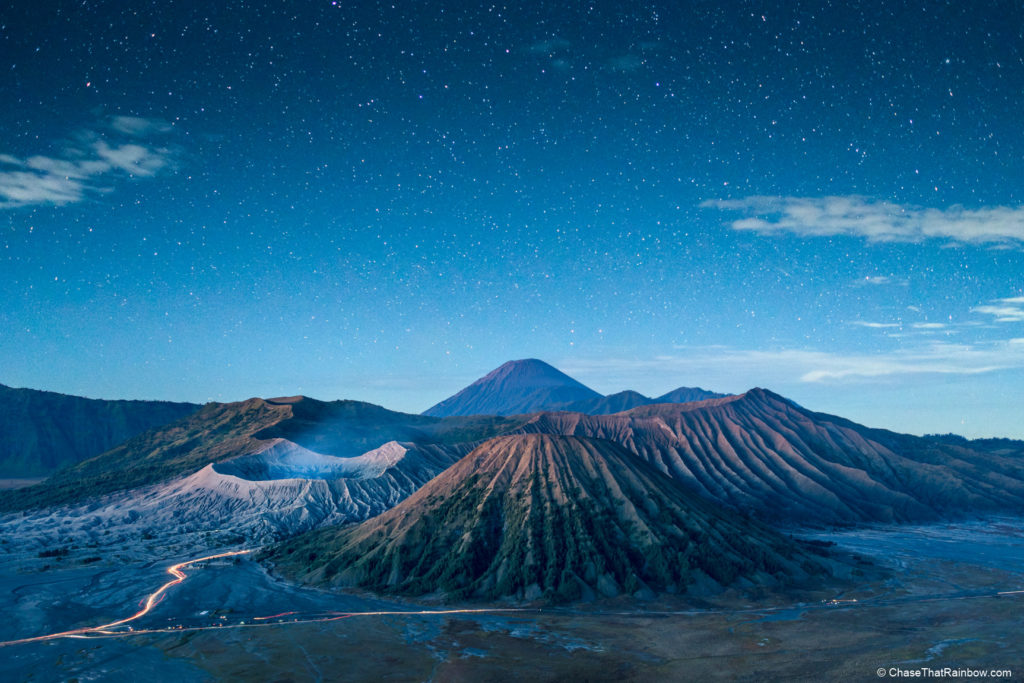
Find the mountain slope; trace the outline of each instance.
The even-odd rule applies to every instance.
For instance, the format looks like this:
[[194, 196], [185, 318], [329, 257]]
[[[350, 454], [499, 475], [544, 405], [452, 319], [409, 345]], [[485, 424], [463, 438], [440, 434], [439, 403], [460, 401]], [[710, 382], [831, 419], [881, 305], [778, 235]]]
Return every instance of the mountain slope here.
[[95, 456], [144, 431], [172, 422], [198, 410], [200, 406], [194, 404], [154, 401], [100, 400], [29, 389], [17, 389], [0, 385], [0, 478], [46, 476], [63, 466]]
[[393, 509], [354, 527], [321, 529], [284, 543], [265, 555], [284, 571], [308, 582], [367, 587], [375, 591], [414, 595], [440, 592], [456, 598], [492, 599], [506, 597], [570, 600], [597, 595], [613, 596], [622, 592], [648, 596], [654, 591], [683, 592], [695, 582], [705, 585], [728, 585], [742, 579], [760, 581], [799, 578], [824, 570], [821, 563], [778, 534], [700, 499], [610, 441], [543, 435], [517, 435], [490, 439]]
[[800, 523], [849, 523], [873, 521], [923, 521], [967, 514], [1024, 509], [1024, 461], [1018, 456], [978, 451], [923, 438], [867, 428], [837, 417], [811, 412], [769, 391], [754, 389], [742, 395], [692, 403], [643, 406], [619, 415], [589, 416], [571, 413], [544, 413], [535, 416], [520, 429], [526, 433], [566, 434], [612, 439], [707, 498], [770, 520]]
[[548, 406], [568, 404], [578, 401], [603, 398], [599, 394], [544, 362], [533, 358], [507, 362], [449, 398], [424, 411], [423, 415], [439, 417], [477, 415], [513, 415], [531, 413]]
[[353, 457], [393, 440], [424, 444], [470, 442], [482, 440], [522, 423], [504, 418], [459, 417], [442, 419], [399, 413], [370, 404], [354, 401], [324, 402], [302, 397], [283, 399], [251, 399], [242, 402], [223, 404], [211, 403], [186, 418], [138, 436], [98, 456], [61, 470], [39, 485], [8, 492], [0, 501], [0, 511], [71, 503], [110, 493], [154, 484], [193, 474], [209, 464], [264, 451], [268, 440], [285, 439], [312, 451], [342, 458]]

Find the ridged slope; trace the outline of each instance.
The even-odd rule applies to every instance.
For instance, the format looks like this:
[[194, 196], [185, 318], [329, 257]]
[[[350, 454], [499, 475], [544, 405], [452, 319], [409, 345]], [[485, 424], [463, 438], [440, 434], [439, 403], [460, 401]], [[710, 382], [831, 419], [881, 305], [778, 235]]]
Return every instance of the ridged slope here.
[[601, 395], [542, 361], [534, 359], [507, 362], [449, 398], [424, 411], [423, 415], [439, 417], [478, 415], [515, 415], [535, 412], [548, 406], [562, 405], [584, 400], [601, 399]]
[[607, 441], [543, 435], [498, 437], [485, 443], [394, 508], [357, 526], [317, 530], [281, 545], [267, 556], [283, 570], [307, 582], [366, 587], [374, 591], [414, 595], [441, 593], [456, 598], [494, 599], [504, 597], [572, 600], [597, 594], [681, 592], [696, 581], [704, 585], [729, 585], [741, 579], [772, 580], [769, 576], [802, 577], [822, 569], [818, 563], [780, 535], [702, 500], [613, 443]]
[[972, 513], [1024, 509], [1024, 464], [1020, 458], [976, 451], [927, 439], [872, 429], [835, 417], [808, 411], [769, 391], [754, 389], [743, 395], [686, 404], [644, 406], [619, 415], [591, 416], [568, 413], [547, 413], [536, 416], [520, 429], [528, 433], [568, 434], [611, 439], [708, 498], [771, 520], [801, 523], [848, 523], [874, 521], [923, 521]]
[[172, 422], [197, 411], [201, 407], [195, 404], [160, 401], [139, 401], [91, 399], [32, 389], [15, 389], [0, 384], [0, 477], [23, 477], [46, 476], [63, 466], [95, 456], [144, 431]]

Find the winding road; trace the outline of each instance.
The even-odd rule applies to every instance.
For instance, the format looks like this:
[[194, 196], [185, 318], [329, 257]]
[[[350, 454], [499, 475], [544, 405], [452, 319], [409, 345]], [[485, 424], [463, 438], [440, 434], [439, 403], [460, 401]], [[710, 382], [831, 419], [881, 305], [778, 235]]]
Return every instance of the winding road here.
[[97, 626], [87, 627], [29, 638], [0, 642], [0, 647], [27, 643], [44, 641], [67, 637], [86, 637], [93, 634], [112, 635], [110, 630], [136, 620], [149, 613], [160, 601], [168, 589], [183, 582], [187, 576], [183, 568], [200, 562], [250, 553], [254, 550], [248, 549], [221, 553], [194, 559], [173, 565], [165, 571], [174, 577], [146, 597], [138, 611], [130, 616], [119, 620]]

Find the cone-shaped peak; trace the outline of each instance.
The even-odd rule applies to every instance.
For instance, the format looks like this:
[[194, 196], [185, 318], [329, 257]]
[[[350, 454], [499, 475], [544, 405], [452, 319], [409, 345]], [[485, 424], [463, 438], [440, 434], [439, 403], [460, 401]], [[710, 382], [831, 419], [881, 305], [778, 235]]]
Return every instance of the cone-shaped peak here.
[[601, 398], [601, 395], [543, 361], [535, 359], [525, 359], [507, 362], [471, 384], [456, 394], [425, 411], [425, 415], [440, 417], [481, 414], [505, 415], [522, 414], [579, 401]]

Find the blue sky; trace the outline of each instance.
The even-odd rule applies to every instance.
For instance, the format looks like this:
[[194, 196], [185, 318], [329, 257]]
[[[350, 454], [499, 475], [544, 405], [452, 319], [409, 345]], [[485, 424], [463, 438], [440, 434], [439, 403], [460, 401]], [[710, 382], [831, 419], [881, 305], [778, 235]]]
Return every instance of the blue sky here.
[[1024, 84], [1022, 10], [1011, 2], [976, 7], [942, 2], [777, 8], [775, 3], [530, 3], [526, 8], [472, 3], [275, 3], [206, 8], [172, 2], [127, 12], [106, 2], [55, 7], [17, 2], [1, 21], [0, 110], [0, 383], [90, 396], [203, 401], [302, 393], [325, 399], [355, 398], [417, 413], [510, 358], [542, 357], [601, 392], [632, 388], [654, 396], [681, 385], [736, 392], [763, 385], [812, 408], [898, 431], [1024, 437], [1019, 387], [1024, 386], [1024, 134], [1018, 122]]

